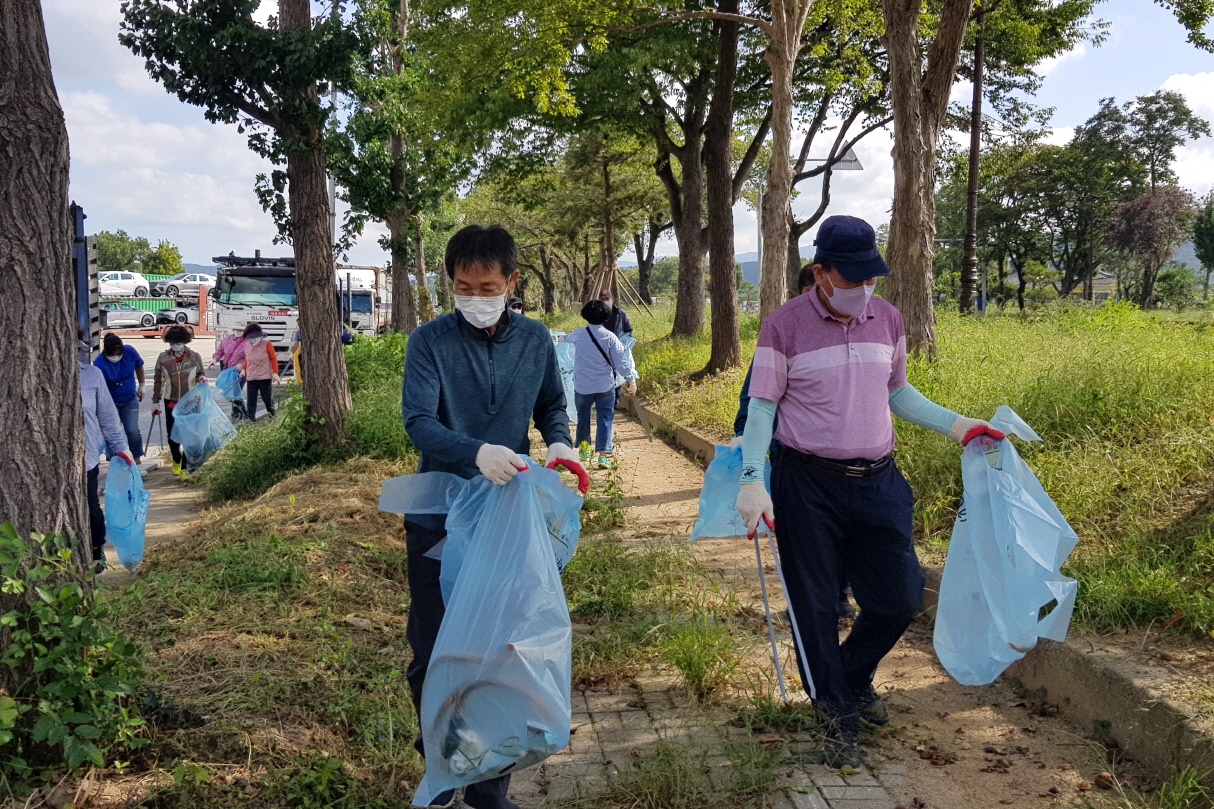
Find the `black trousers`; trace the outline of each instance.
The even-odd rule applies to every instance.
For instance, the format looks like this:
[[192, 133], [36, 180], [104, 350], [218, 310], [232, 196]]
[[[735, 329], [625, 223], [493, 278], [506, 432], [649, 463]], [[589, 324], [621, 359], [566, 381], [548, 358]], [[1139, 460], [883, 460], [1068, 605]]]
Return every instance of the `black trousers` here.
[[[439, 582], [442, 561], [429, 558], [423, 555], [445, 537], [445, 532], [439, 532], [405, 521], [406, 532], [410, 605], [405, 635], [414, 655], [406, 670], [406, 677], [420, 725], [422, 689], [445, 609]], [[465, 788], [464, 801], [472, 809], [508, 809], [515, 806], [506, 799], [510, 781], [509, 775], [473, 784]], [[422, 735], [420, 731], [414, 747], [424, 755]]]
[[176, 401], [164, 400], [164, 407], [165, 430], [169, 437], [168, 441], [172, 459], [174, 464], [180, 465], [184, 468], [187, 464], [187, 460], [180, 444], [172, 439], [172, 432], [174, 424], [174, 409], [177, 403]]
[[247, 401], [246, 415], [249, 420], [256, 421], [258, 401], [258, 396], [262, 396], [268, 416], [273, 416], [275, 412], [274, 404], [272, 398], [272, 379], [256, 380], [246, 380]]
[[92, 555], [93, 561], [104, 560], [104, 547], [106, 531], [106, 525], [104, 513], [99, 500], [99, 464], [86, 472], [86, 490], [89, 514]]
[[[778, 545], [790, 601], [808, 662], [797, 655], [802, 679], [813, 701], [827, 711], [845, 714], [856, 711], [854, 692], [869, 686], [881, 659], [892, 649], [912, 620], [921, 601], [925, 580], [913, 546], [913, 491], [892, 461], [883, 471], [862, 479], [812, 465], [802, 453], [782, 446], [773, 468], [772, 491]], [[840, 645], [836, 604], [843, 581], [849, 582], [861, 612], [847, 638]]]

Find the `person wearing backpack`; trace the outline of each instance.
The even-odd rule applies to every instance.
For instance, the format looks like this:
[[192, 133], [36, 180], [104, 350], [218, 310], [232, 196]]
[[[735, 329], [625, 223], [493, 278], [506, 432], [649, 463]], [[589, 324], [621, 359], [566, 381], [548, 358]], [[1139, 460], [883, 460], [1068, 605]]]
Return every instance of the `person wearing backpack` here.
[[[575, 403], [578, 416], [577, 422], [576, 441], [579, 447], [589, 443], [591, 408], [596, 412], [597, 428], [595, 436], [595, 450], [598, 468], [613, 469], [613, 423], [617, 396], [615, 381], [617, 374], [625, 379], [625, 388], [630, 395], [635, 394], [636, 385], [631, 364], [627, 360], [624, 347], [617, 336], [603, 326], [612, 315], [611, 307], [603, 300], [594, 300], [585, 304], [580, 313], [588, 325], [565, 336], [565, 342], [575, 345], [574, 368]], [[584, 464], [591, 460], [592, 453], [581, 449], [580, 455]]]
[[259, 394], [263, 400], [268, 415], [273, 417], [276, 413], [272, 395], [272, 384], [279, 382], [279, 365], [275, 348], [257, 323], [249, 323], [243, 333], [247, 343], [244, 361], [241, 365], [241, 376], [246, 380], [247, 418], [255, 423]]

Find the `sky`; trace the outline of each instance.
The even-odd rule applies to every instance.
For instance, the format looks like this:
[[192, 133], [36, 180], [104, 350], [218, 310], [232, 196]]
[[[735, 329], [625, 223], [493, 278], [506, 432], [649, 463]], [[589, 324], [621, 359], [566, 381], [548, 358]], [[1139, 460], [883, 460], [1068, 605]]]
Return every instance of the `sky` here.
[[[57, 89], [66, 115], [71, 148], [71, 197], [88, 213], [87, 232], [124, 229], [127, 234], [176, 243], [188, 263], [211, 264], [210, 257], [228, 254], [250, 255], [258, 248], [266, 255], [289, 254], [289, 246], [273, 245], [274, 223], [261, 209], [253, 191], [255, 175], [268, 170], [268, 164], [252, 152], [234, 126], [207, 123], [201, 109], [179, 102], [146, 74], [141, 60], [117, 43], [120, 0], [42, 0]], [[1085, 45], [1041, 67], [1046, 79], [1034, 102], [1053, 109], [1053, 140], [1064, 143], [1074, 128], [1095, 112], [1101, 98], [1111, 96], [1121, 102], [1164, 88], [1182, 93], [1194, 110], [1214, 124], [1214, 56], [1186, 44], [1184, 32], [1171, 13], [1147, 0], [1110, 0], [1099, 5], [1096, 16], [1111, 23], [1107, 40], [1098, 47]], [[830, 212], [864, 217], [875, 226], [888, 221], [893, 182], [890, 131], [870, 134], [855, 150], [864, 170], [835, 173]], [[1214, 138], [1205, 138], [1180, 148], [1174, 168], [1182, 185], [1201, 195], [1214, 184]], [[347, 256], [351, 264], [382, 265], [388, 258], [377, 242], [384, 229], [372, 226]], [[757, 225], [754, 213], [741, 203], [734, 210], [736, 250], [739, 254], [757, 249]], [[793, 206], [800, 216], [817, 206], [818, 188], [806, 182]], [[675, 254], [673, 239], [659, 245], [658, 255]], [[958, 84], [953, 98], [967, 98], [969, 88]], [[802, 246], [812, 244], [813, 232], [803, 237]]]

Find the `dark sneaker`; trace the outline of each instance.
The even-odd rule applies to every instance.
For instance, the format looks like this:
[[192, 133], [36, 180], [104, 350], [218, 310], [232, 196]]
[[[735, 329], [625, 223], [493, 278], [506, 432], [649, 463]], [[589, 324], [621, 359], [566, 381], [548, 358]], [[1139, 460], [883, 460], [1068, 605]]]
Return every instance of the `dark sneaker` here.
[[877, 726], [887, 725], [891, 718], [888, 710], [873, 686], [870, 684], [855, 694], [860, 719], [869, 724]]
[[833, 769], [848, 767], [859, 770], [863, 765], [858, 745], [859, 729], [859, 718], [855, 713], [840, 717], [820, 710], [818, 714], [820, 723], [824, 731], [824, 746], [822, 763]]

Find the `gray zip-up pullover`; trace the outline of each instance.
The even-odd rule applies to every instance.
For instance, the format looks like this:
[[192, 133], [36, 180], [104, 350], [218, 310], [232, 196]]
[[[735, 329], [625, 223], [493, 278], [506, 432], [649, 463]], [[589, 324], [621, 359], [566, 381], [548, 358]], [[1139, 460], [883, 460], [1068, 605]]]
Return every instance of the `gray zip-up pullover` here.
[[[492, 338], [486, 330], [472, 327], [458, 311], [425, 324], [412, 333], [408, 342], [402, 399], [403, 418], [407, 433], [421, 454], [418, 472], [447, 471], [468, 479], [478, 474], [476, 455], [483, 443], [502, 444], [524, 455], [530, 452], [529, 428], [532, 420], [548, 445], [559, 442], [571, 445], [563, 386], [552, 339], [546, 325], [512, 312], [506, 313]], [[429, 529], [442, 530], [445, 523], [444, 515], [411, 515], [407, 519]]]

